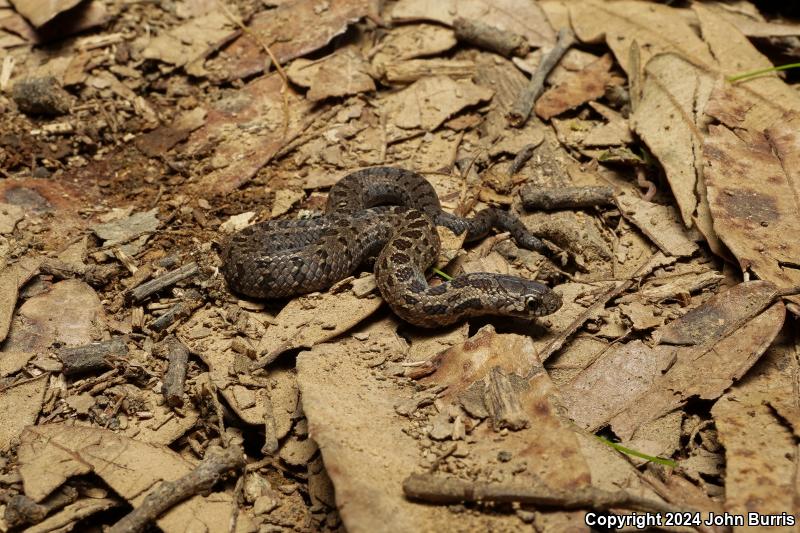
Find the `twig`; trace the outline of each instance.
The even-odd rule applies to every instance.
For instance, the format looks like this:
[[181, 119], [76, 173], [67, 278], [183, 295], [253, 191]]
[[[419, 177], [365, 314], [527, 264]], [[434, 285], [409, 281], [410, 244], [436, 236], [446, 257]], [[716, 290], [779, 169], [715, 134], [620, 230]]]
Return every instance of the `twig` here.
[[170, 335], [162, 343], [168, 359], [168, 367], [163, 379], [162, 392], [164, 396], [166, 404], [173, 408], [183, 406], [183, 396], [189, 356], [189, 350], [183, 343], [174, 336]]
[[128, 352], [127, 345], [122, 337], [117, 337], [110, 340], [76, 347], [67, 347], [63, 348], [59, 351], [58, 356], [63, 365], [63, 373], [68, 376], [88, 372], [112, 368], [112, 364], [108, 361], [110, 356], [125, 356]]
[[574, 36], [571, 30], [565, 27], [558, 32], [557, 40], [554, 47], [547, 55], [543, 57], [526, 88], [522, 92], [517, 99], [508, 115], [508, 120], [513, 127], [522, 127], [528, 118], [536, 100], [543, 90], [545, 79], [573, 43]]
[[577, 209], [602, 205], [608, 205], [613, 203], [613, 187], [580, 187], [540, 188], [529, 184], [520, 191], [523, 206], [529, 210]]
[[151, 322], [148, 327], [153, 331], [159, 333], [165, 330], [177, 321], [185, 318], [189, 316], [204, 303], [202, 295], [197, 291], [192, 289], [187, 291], [183, 301], [177, 303], [171, 307], [163, 314], [158, 317]]
[[66, 485], [52, 494], [39, 504], [27, 496], [20, 494], [11, 497], [7, 503], [4, 518], [7, 525], [13, 528], [19, 526], [29, 524], [39, 524], [49, 513], [62, 508], [78, 499], [78, 492], [76, 488], [70, 485]]
[[453, 23], [456, 39], [499, 54], [507, 58], [513, 56], [523, 57], [529, 53], [530, 47], [526, 39], [521, 35], [494, 27], [479, 21], [457, 17]]
[[527, 144], [516, 155], [509, 167], [507, 173], [509, 177], [513, 177], [517, 173], [518, 173], [525, 164], [532, 156], [537, 145], [533, 144]]
[[554, 490], [542, 484], [501, 484], [467, 481], [434, 474], [413, 474], [404, 480], [403, 485], [404, 492], [408, 498], [439, 504], [455, 504], [463, 502], [479, 502], [516, 503], [562, 509], [593, 509], [601, 511], [620, 508], [648, 512], [675, 513], [688, 510], [679, 508], [665, 502], [644, 498], [622, 491], [609, 492], [595, 487], [580, 488], [567, 492]]
[[133, 533], [143, 531], [148, 524], [156, 520], [159, 516], [179, 503], [213, 487], [226, 472], [242, 468], [245, 464], [243, 448], [237, 443], [232, 443], [228, 448], [209, 448], [203, 461], [190, 473], [174, 481], [165, 481], [149, 493], [140, 506], [124, 517], [107, 531], [107, 533]]
[[126, 298], [131, 302], [139, 302], [145, 299], [149, 296], [157, 292], [197, 273], [198, 269], [198, 265], [194, 261], [145, 283], [135, 288], [127, 293]]

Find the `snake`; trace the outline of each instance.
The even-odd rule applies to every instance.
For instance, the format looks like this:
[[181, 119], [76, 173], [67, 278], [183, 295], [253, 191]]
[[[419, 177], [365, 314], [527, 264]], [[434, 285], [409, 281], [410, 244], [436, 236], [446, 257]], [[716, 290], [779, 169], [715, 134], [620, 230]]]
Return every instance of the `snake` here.
[[470, 317], [489, 315], [531, 318], [552, 314], [563, 305], [560, 295], [544, 284], [516, 276], [482, 272], [466, 273], [439, 284], [429, 285], [425, 273], [438, 259], [441, 243], [435, 226], [444, 226], [458, 235], [465, 233], [465, 242], [477, 241], [494, 229], [509, 232], [520, 247], [542, 252], [546, 250], [544, 243], [530, 232], [517, 217], [499, 208], [485, 208], [469, 219], [445, 212], [431, 183], [420, 173], [396, 167], [372, 167], [350, 172], [330, 188], [324, 216], [305, 219], [273, 219], [253, 224], [233, 234], [222, 247], [220, 269], [230, 289], [236, 293], [256, 299], [278, 299], [324, 290], [352, 274], [362, 265], [373, 264], [377, 288], [394, 313], [407, 322], [422, 327], [446, 326]]

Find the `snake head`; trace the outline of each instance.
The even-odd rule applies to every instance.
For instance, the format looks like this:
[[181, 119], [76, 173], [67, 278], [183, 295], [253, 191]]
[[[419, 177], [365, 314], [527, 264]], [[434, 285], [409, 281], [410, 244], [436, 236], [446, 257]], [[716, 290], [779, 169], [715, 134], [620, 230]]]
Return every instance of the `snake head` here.
[[503, 275], [495, 277], [500, 294], [497, 295], [504, 301], [502, 307], [507, 315], [530, 318], [543, 316], [551, 314], [560, 309], [562, 305], [562, 297], [550, 288], [540, 283], [517, 277]]
[[551, 314], [559, 310], [562, 305], [562, 299], [560, 295], [548, 287], [542, 285], [543, 289], [534, 291], [528, 294], [524, 295], [524, 301], [526, 316], [543, 316]]

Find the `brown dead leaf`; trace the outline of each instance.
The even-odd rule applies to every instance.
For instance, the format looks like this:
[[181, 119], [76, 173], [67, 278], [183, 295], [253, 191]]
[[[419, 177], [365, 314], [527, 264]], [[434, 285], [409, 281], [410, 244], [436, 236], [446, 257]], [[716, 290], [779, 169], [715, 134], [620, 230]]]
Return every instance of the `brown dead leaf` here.
[[709, 2], [702, 6], [734, 26], [744, 35], [748, 37], [779, 37], [800, 36], [800, 25], [789, 22], [784, 23], [777, 21], [766, 21], [753, 3], [738, 2], [732, 5], [724, 2]]
[[278, 62], [282, 63], [308, 54], [326, 45], [335, 37], [345, 32], [348, 26], [365, 16], [379, 13], [376, 0], [329, 0], [323, 3], [312, 0], [293, 0], [281, 4], [277, 8], [263, 11], [255, 15], [247, 26], [249, 30], [225, 48], [226, 57], [219, 60], [219, 67], [225, 72], [227, 79], [238, 79], [248, 77], [263, 71], [270, 60], [262, 45], [267, 45]]
[[601, 427], [623, 406], [649, 389], [654, 378], [669, 368], [675, 357], [674, 348], [666, 346], [659, 346], [654, 349], [637, 340], [609, 352], [582, 372], [571, 382], [561, 388], [560, 392], [569, 415], [578, 425], [590, 431], [595, 431]]
[[27, 352], [7, 350], [3, 350], [0, 356], [0, 377], [5, 377], [13, 374], [22, 369], [35, 354], [32, 352]]
[[[16, 307], [19, 289], [33, 277], [38, 272], [41, 262], [41, 258], [25, 257], [18, 262], [12, 265], [7, 266], [0, 270], [0, 343], [5, 340], [9, 332]], [[11, 351], [11, 346], [5, 345], [3, 351]]]
[[382, 299], [372, 293], [364, 297], [359, 297], [350, 290], [342, 288], [335, 292], [318, 293], [298, 297], [290, 301], [274, 319], [266, 334], [259, 343], [257, 350], [259, 354], [267, 354], [278, 348], [289, 349], [303, 347], [308, 348], [331, 339], [352, 328], [376, 311], [382, 303]]
[[544, 92], [537, 101], [535, 107], [536, 114], [545, 120], [569, 110], [589, 101], [597, 99], [604, 94], [606, 85], [611, 79], [610, 69], [612, 65], [612, 59], [610, 54], [606, 54], [587, 66], [581, 71], [575, 72], [553, 87]]
[[635, 225], [665, 254], [670, 256], [685, 257], [693, 255], [698, 249], [697, 244], [691, 240], [680, 221], [678, 214], [672, 206], [659, 205], [639, 199], [629, 195], [623, 195], [616, 198], [618, 207], [623, 216]]
[[[185, 153], [192, 154], [213, 150], [213, 154], [209, 159], [212, 169], [200, 179], [199, 187], [205, 195], [210, 191], [221, 195], [235, 189], [247, 181], [272, 158], [274, 154], [316, 116], [309, 101], [290, 90], [286, 90], [282, 95], [282, 80], [276, 73], [253, 81], [240, 90], [228, 94], [217, 102], [215, 108], [209, 110], [205, 125], [192, 133], [185, 147]], [[284, 94], [287, 99], [289, 116], [288, 130], [284, 132]]]
[[10, 0], [10, 2], [15, 8], [22, 15], [35, 26], [39, 27], [51, 20], [61, 13], [69, 10], [81, 2], [81, 0]]
[[565, 404], [576, 423], [591, 430], [596, 430], [610, 420], [615, 432], [625, 440], [629, 440], [640, 426], [679, 407], [692, 396], [715, 399], [734, 381], [742, 377], [764, 352], [780, 329], [785, 311], [781, 302], [767, 308], [775, 297], [775, 287], [766, 282], [751, 282], [738, 285], [709, 299], [706, 303], [659, 329], [654, 335], [662, 343], [651, 348], [638, 340], [610, 350], [561, 390]]
[[[726, 22], [724, 18], [717, 16], [715, 12], [699, 4], [693, 4], [692, 8], [697, 14], [703, 36], [715, 58], [719, 69], [725, 76], [731, 76], [754, 70], [773, 67], [771, 61], [765, 56], [734, 26]], [[759, 114], [765, 119], [762, 128], [769, 126], [781, 115], [788, 111], [800, 112], [800, 95], [775, 73], [771, 73], [735, 82], [735, 87], [759, 103], [749, 112]]]
[[714, 345], [675, 349], [675, 363], [662, 375], [657, 375], [651, 387], [610, 420], [610, 424], [617, 435], [626, 440], [631, 438], [641, 425], [680, 407], [694, 395], [704, 399], [714, 399], [724, 392], [733, 382], [741, 378], [766, 350], [783, 324], [785, 309], [782, 303], [778, 302], [761, 314], [751, 319], [735, 332]]
[[[797, 266], [800, 255], [800, 239], [797, 228], [800, 223], [800, 206], [796, 197], [800, 186], [800, 176], [797, 169], [800, 162], [800, 138], [796, 132], [800, 122], [800, 115], [794, 115], [778, 122], [762, 134], [748, 130], [732, 131], [724, 126], [712, 126], [704, 146], [706, 182], [715, 230], [737, 259], [742, 270], [754, 272], [760, 279], [769, 280], [781, 289], [800, 285], [800, 271]], [[793, 301], [800, 301], [797, 297], [792, 297]]]
[[75, 527], [76, 523], [99, 512], [118, 506], [120, 502], [116, 499], [106, 498], [83, 498], [67, 506], [38, 523], [25, 529], [25, 533], [46, 533], [66, 531], [70, 531]]
[[[781, 516], [786, 512], [792, 513], [797, 497], [797, 452], [796, 440], [783, 414], [774, 410], [773, 402], [777, 399], [786, 399], [797, 408], [796, 381], [800, 372], [796, 358], [796, 342], [790, 333], [774, 344], [748, 376], [717, 401], [711, 410], [721, 443], [725, 449], [726, 469], [725, 482], [725, 511], [736, 514], [756, 513]], [[794, 531], [797, 527], [769, 527], [770, 531]]]
[[385, 35], [376, 48], [371, 61], [378, 71], [385, 72], [398, 69], [400, 65], [415, 58], [438, 55], [457, 45], [453, 30], [434, 24], [421, 23], [404, 25], [393, 28]]
[[[703, 183], [698, 176], [702, 171], [700, 156], [702, 146], [705, 117], [702, 112], [710, 96], [714, 81], [712, 76], [676, 54], [666, 53], [655, 57], [646, 65], [641, 100], [631, 118], [633, 127], [662, 165], [680, 210], [683, 221], [688, 229], [696, 222], [698, 202], [697, 189]], [[713, 236], [713, 228], [699, 227], [706, 237]]]
[[[152, 39], [141, 53], [146, 59], [156, 59], [177, 66], [183, 66], [202, 58], [232, 38], [231, 31], [235, 26], [223, 10], [217, 10], [192, 19], [187, 22], [168, 31], [164, 31]], [[193, 74], [198, 75], [196, 70]]]
[[[603, 2], [590, 0], [568, 2], [573, 30], [581, 41], [593, 43], [605, 42], [613, 52], [616, 60], [630, 77], [635, 74], [631, 71], [629, 51], [633, 42], [637, 42], [641, 55], [640, 65], [645, 65], [654, 57], [665, 52], [671, 52], [698, 66], [713, 65], [713, 59], [706, 44], [697, 34], [680, 10], [659, 4], [629, 0], [616, 2]], [[689, 80], [683, 80], [690, 84], [694, 82]]]
[[429, 131], [435, 130], [446, 120], [464, 108], [491, 99], [494, 91], [476, 85], [470, 80], [456, 80], [443, 76], [422, 79], [399, 92], [389, 95], [384, 101], [384, 108], [388, 116], [388, 124], [404, 129], [422, 128]]
[[[351, 532], [449, 530], [455, 528], [466, 531], [481, 531], [491, 527], [511, 529], [520, 523], [515, 516], [491, 516], [469, 513], [452, 514], [445, 507], [413, 503], [402, 496], [402, 481], [416, 470], [420, 459], [419, 443], [405, 427], [409, 425], [396, 411], [396, 406], [407, 402], [413, 391], [396, 381], [386, 379], [370, 366], [375, 355], [369, 348], [373, 339], [382, 339], [396, 350], [405, 349], [394, 332], [397, 323], [392, 320], [382, 320], [336, 343], [323, 343], [297, 356], [297, 377], [302, 393], [303, 409], [308, 419], [309, 434], [318, 443], [329, 475], [335, 487], [337, 504], [345, 527]], [[362, 337], [367, 334], [367, 341], [359, 341], [356, 336]]]
[[201, 107], [198, 107], [179, 116], [172, 124], [158, 127], [154, 130], [141, 135], [135, 139], [134, 143], [142, 152], [151, 157], [157, 157], [164, 154], [174, 146], [189, 137], [192, 132], [204, 125], [207, 112]]
[[[786, 516], [787, 510], [793, 509], [796, 492], [795, 477], [797, 450], [792, 433], [776, 418], [770, 408], [758, 402], [754, 404], [739, 399], [735, 391], [722, 397], [711, 409], [721, 442], [725, 445], [726, 467], [726, 495], [725, 510], [730, 513], [747, 516], [749, 512], [767, 515]], [[784, 527], [769, 527], [770, 531], [792, 532], [797, 530], [793, 525], [783, 522]]]
[[74, 279], [59, 282], [53, 285], [49, 291], [29, 299], [17, 310], [3, 350], [31, 351], [46, 350], [56, 342], [67, 347], [86, 344], [98, 339], [104, 328], [104, 311], [97, 293], [87, 284]]
[[[127, 500], [135, 507], [141, 504], [150, 489], [161, 480], [174, 480], [191, 472], [195, 466], [167, 447], [148, 444], [124, 437], [107, 430], [63, 424], [51, 424], [27, 428], [21, 437], [23, 442], [19, 449], [20, 471], [27, 495], [38, 502], [68, 478], [78, 474], [94, 472], [118, 494]], [[167, 533], [185, 533], [188, 524], [201, 523], [211, 531], [228, 530], [234, 508], [233, 499], [228, 492], [213, 492], [206, 496], [197, 495], [169, 510], [156, 522]]]
[[620, 146], [634, 142], [628, 121], [620, 113], [597, 102], [589, 102], [590, 106], [604, 117], [608, 122], [604, 124], [597, 126], [587, 133], [581, 143], [586, 147], [593, 147]]
[[318, 60], [298, 59], [293, 62], [285, 72], [293, 83], [310, 89], [305, 96], [312, 101], [319, 101], [327, 98], [351, 95], [375, 90], [375, 84], [370, 74], [370, 66], [362, 56], [355, 49], [348, 48]]
[[19, 437], [25, 427], [34, 424], [41, 409], [49, 379], [49, 374], [44, 374], [31, 380], [24, 380], [0, 391], [0, 452], [5, 453]]
[[555, 42], [555, 33], [541, 9], [536, 3], [522, 0], [502, 0], [493, 2], [486, 0], [446, 0], [439, 2], [429, 2], [425, 0], [400, 0], [393, 7], [391, 14], [392, 19], [399, 22], [419, 20], [432, 20], [450, 26], [457, 17], [479, 21], [487, 25], [523, 36], [531, 47], [551, 47]]
[[296, 204], [305, 198], [305, 193], [301, 190], [282, 188], [275, 191], [275, 197], [270, 212], [271, 218], [276, 218], [286, 213]]
[[555, 388], [538, 359], [535, 347], [529, 337], [511, 334], [497, 334], [492, 326], [485, 326], [469, 339], [436, 356], [432, 362], [437, 371], [421, 381], [439, 386], [446, 386], [446, 392], [441, 398], [455, 405], [461, 404], [464, 398], [474, 395], [476, 388], [483, 398], [484, 404], [494, 423], [480, 425], [474, 433], [477, 439], [471, 448], [471, 458], [476, 461], [498, 455], [498, 444], [495, 439], [498, 423], [497, 414], [491, 405], [493, 374], [499, 370], [505, 374], [517, 391], [516, 398], [519, 403], [519, 415], [527, 418], [527, 429], [509, 432], [499, 448], [510, 453], [513, 459], [505, 464], [513, 468], [515, 462], [522, 461], [537, 465], [534, 472], [521, 472], [514, 478], [520, 482], [527, 474], [555, 489], [574, 490], [590, 484], [588, 468], [582, 456], [576, 435], [558, 416], [558, 410], [551, 398], [555, 393]]

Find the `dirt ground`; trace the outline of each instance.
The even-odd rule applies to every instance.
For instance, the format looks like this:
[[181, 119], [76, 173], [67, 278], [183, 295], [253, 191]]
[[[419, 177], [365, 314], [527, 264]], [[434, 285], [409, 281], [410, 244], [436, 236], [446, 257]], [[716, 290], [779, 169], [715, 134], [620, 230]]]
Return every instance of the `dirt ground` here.
[[[166, 0], [0, 0], [0, 531], [225, 532], [332, 531], [606, 531], [616, 526], [674, 531], [796, 531], [800, 505], [800, 92], [796, 71], [770, 71], [800, 58], [800, 20], [782, 3], [512, 0]], [[510, 209], [549, 246], [545, 255], [519, 248], [505, 233], [471, 245], [443, 228], [439, 267], [444, 273], [493, 272], [540, 280], [563, 297], [560, 311], [533, 321], [486, 317], [431, 330], [405, 324], [384, 305], [368, 268], [324, 291], [279, 301], [246, 300], [230, 292], [220, 272], [220, 253], [229, 234], [258, 221], [321, 215], [331, 186], [354, 169], [382, 165], [417, 170], [433, 184], [445, 210], [468, 216], [489, 205]]]

